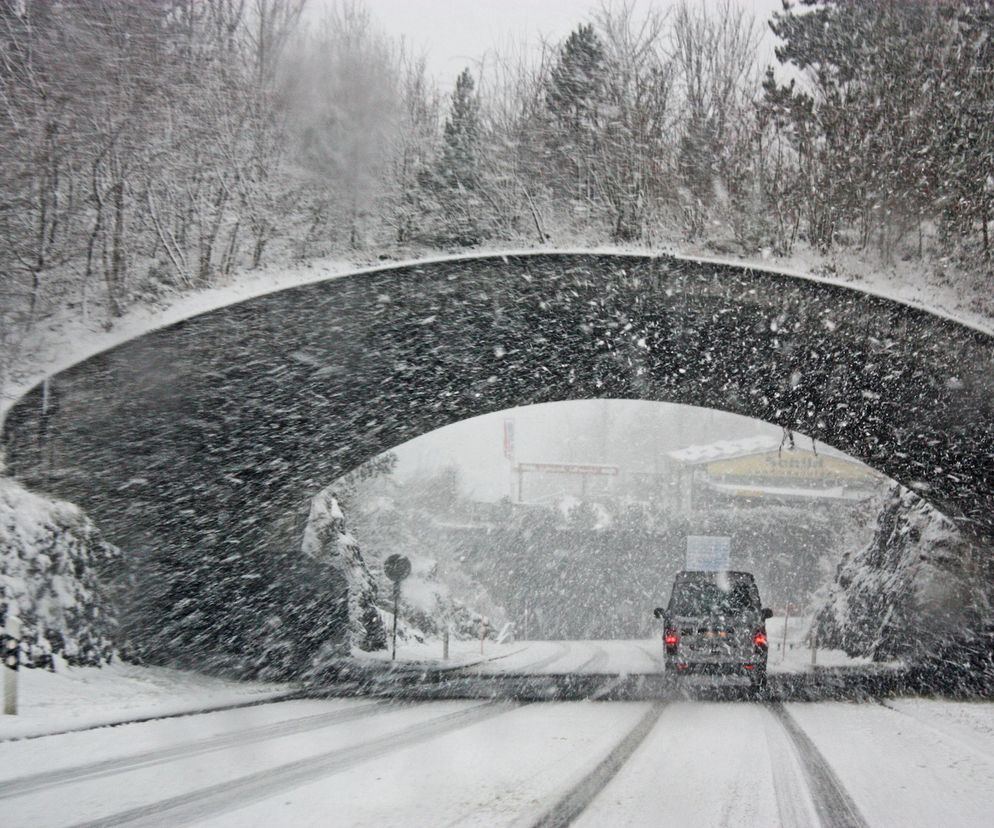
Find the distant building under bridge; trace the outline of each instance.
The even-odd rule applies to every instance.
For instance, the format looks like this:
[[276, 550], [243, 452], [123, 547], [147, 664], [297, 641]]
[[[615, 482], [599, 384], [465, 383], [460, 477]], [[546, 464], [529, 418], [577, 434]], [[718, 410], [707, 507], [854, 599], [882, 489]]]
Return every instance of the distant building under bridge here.
[[887, 482], [887, 478], [866, 465], [824, 444], [813, 445], [808, 438], [797, 437], [794, 443], [765, 435], [692, 446], [669, 452], [668, 457], [676, 464], [678, 481], [676, 489], [683, 498], [682, 506], [687, 511], [736, 503], [747, 505], [769, 505], [816, 501], [841, 503], [864, 500], [878, 494]]

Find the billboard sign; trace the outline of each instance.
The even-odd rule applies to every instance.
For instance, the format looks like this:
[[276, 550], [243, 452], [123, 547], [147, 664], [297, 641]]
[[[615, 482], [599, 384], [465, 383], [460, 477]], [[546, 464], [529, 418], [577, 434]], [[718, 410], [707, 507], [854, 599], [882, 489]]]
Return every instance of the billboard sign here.
[[515, 469], [520, 472], [534, 472], [558, 474], [580, 474], [602, 476], [619, 476], [619, 466], [596, 464], [558, 463], [527, 462], [517, 463]]
[[728, 570], [730, 561], [731, 538], [727, 536], [687, 536], [686, 561], [685, 569], [699, 571], [721, 571]]
[[760, 482], [783, 481], [787, 484], [799, 480], [831, 484], [850, 482], [875, 483], [880, 477], [878, 473], [861, 463], [825, 454], [819, 454], [800, 449], [784, 452], [772, 451], [710, 462], [707, 466], [708, 476], [714, 479], [726, 479], [730, 478]]

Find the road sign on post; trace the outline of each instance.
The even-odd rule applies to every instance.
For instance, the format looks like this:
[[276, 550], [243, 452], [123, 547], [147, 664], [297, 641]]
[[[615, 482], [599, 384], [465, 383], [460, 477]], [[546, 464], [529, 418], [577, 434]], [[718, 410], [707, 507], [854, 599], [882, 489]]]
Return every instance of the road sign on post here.
[[393, 583], [394, 610], [393, 617], [392, 644], [392, 660], [396, 659], [396, 646], [397, 624], [399, 609], [400, 585], [403, 580], [408, 577], [411, 571], [411, 564], [409, 559], [405, 556], [397, 554], [392, 554], [384, 561], [384, 573]]
[[17, 703], [20, 637], [21, 633], [21, 620], [16, 616], [8, 614], [3, 631], [1, 656], [3, 660], [4, 708], [4, 715], [17, 715]]

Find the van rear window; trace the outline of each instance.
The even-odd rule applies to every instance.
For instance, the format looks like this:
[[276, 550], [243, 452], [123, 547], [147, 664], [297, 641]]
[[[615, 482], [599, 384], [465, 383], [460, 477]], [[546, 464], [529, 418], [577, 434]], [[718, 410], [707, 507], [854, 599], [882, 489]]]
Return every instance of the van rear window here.
[[678, 615], [735, 614], [758, 608], [758, 595], [753, 596], [754, 589], [745, 583], [733, 584], [729, 590], [723, 590], [715, 583], [708, 581], [685, 582], [675, 585], [668, 612]]

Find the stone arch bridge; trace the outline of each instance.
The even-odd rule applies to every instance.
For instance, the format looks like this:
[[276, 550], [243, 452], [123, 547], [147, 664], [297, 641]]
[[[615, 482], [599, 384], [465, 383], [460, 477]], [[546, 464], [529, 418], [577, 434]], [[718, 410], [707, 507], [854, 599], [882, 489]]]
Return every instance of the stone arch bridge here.
[[10, 410], [3, 432], [8, 472], [31, 485], [82, 505], [113, 542], [127, 549], [176, 544], [218, 555], [259, 540], [269, 523], [303, 506], [315, 491], [383, 450], [449, 423], [516, 405], [588, 398], [647, 399], [716, 408], [779, 424], [831, 444], [918, 492], [978, 538], [994, 537], [994, 337], [933, 314], [842, 286], [738, 266], [655, 256], [540, 253], [433, 261], [358, 273], [260, 296], [156, 330], [77, 364], [29, 393]]

